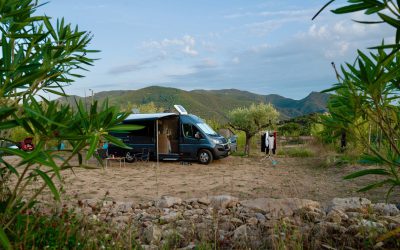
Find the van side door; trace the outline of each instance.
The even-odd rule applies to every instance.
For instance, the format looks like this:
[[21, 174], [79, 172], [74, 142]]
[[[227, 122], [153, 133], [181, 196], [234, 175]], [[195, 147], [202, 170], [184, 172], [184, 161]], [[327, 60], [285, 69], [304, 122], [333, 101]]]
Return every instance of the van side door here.
[[182, 133], [180, 147], [180, 151], [184, 159], [193, 159], [193, 160], [197, 159], [197, 153], [199, 149], [200, 149], [202, 144], [206, 143], [206, 140], [204, 136], [194, 124], [188, 123], [182, 123], [181, 131]]

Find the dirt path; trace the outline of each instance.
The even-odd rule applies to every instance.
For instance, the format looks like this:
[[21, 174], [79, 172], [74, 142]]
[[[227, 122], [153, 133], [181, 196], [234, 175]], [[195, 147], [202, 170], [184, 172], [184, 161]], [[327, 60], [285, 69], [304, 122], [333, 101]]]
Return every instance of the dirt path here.
[[[386, 189], [382, 189], [367, 193], [356, 193], [356, 188], [368, 183], [374, 178], [353, 181], [342, 180], [343, 176], [356, 170], [356, 167], [326, 168], [317, 167], [322, 163], [318, 158], [276, 158], [278, 164], [274, 166], [267, 160], [261, 161], [262, 157], [252, 158], [244, 158], [231, 156], [206, 166], [195, 163], [191, 165], [182, 165], [178, 162], [161, 162], [158, 168], [156, 162], [126, 164], [126, 167], [121, 168], [115, 164], [105, 170], [75, 170], [75, 176], [71, 171], [64, 172], [65, 188], [67, 196], [73, 199], [102, 198], [106, 196], [110, 199], [121, 201], [130, 201], [143, 202], [152, 200], [162, 195], [169, 195], [184, 198], [189, 198], [220, 194], [230, 194], [240, 198], [274, 197], [272, 198], [292, 197], [305, 198], [325, 202], [330, 200], [334, 197], [342, 197], [357, 196], [366, 197], [376, 202], [383, 202]], [[393, 200], [400, 201], [398, 196]]]

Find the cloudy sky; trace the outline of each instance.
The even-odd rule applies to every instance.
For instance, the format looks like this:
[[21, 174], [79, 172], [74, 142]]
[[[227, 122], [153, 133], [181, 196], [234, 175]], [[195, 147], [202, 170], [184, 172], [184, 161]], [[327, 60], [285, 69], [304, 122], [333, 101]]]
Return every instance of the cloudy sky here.
[[[311, 21], [312, 16], [325, 4], [325, 0], [191, 0], [52, 0], [38, 11], [54, 18], [63, 17], [70, 23], [79, 25], [80, 29], [91, 31], [94, 36], [91, 48], [102, 50], [95, 56], [100, 58], [84, 77], [66, 89], [69, 94], [89, 95], [91, 89], [95, 92], [110, 90], [132, 90], [154, 85], [179, 88], [187, 90], [198, 89], [220, 89], [235, 88], [261, 94], [277, 94], [296, 99], [304, 98], [312, 91], [320, 91], [329, 87], [335, 80], [335, 75], [330, 63], [354, 62], [356, 48], [363, 48], [380, 43], [383, 37], [390, 39], [393, 30], [382, 26], [365, 26], [354, 23], [350, 19], [365, 19], [362, 14], [338, 16], [326, 11], [315, 20]], [[338, 0], [336, 6], [346, 2]]]

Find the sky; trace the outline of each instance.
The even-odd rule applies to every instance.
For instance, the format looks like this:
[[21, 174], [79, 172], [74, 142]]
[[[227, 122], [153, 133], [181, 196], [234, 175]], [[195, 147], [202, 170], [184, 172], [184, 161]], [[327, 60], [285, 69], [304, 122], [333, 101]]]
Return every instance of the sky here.
[[[319, 91], [329, 88], [336, 80], [331, 61], [338, 65], [354, 61], [357, 49], [363, 49], [380, 43], [382, 38], [391, 39], [394, 32], [389, 27], [376, 25], [365, 26], [351, 21], [351, 19], [363, 20], [367, 19], [360, 13], [345, 15], [334, 15], [326, 9], [314, 22], [310, 19], [328, 1], [322, 0], [187, 0], [52, 0], [40, 9], [36, 12], [52, 17], [54, 22], [57, 18], [63, 17], [70, 23], [94, 34], [89, 48], [102, 50], [93, 56], [99, 58], [89, 72], [84, 72], [85, 78], [79, 79], [66, 89], [67, 93], [82, 96], [109, 90], [133, 90], [155, 85], [189, 90], [198, 89], [227, 89], [234, 88], [260, 94], [276, 94], [295, 99], [305, 98], [311, 91]], [[344, 1], [337, 0], [335, 6], [343, 5]]]

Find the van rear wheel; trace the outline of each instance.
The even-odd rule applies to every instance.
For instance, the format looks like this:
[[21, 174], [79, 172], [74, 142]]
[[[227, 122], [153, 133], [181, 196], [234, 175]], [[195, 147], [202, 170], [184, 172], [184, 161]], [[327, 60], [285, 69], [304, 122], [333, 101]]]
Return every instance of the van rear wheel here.
[[198, 154], [198, 161], [202, 164], [206, 165], [211, 163], [213, 160], [213, 156], [211, 152], [209, 150], [205, 149], [201, 149]]
[[128, 151], [127, 153], [126, 151], [125, 160], [129, 163], [133, 163], [136, 159], [135, 155], [132, 153]]

